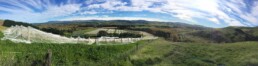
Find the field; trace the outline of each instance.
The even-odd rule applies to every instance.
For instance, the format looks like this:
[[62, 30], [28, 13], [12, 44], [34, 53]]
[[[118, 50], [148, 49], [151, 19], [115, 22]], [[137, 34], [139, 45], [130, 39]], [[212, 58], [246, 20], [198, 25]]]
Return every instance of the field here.
[[[100, 34], [97, 33], [98, 36], [97, 37], [83, 37], [81, 38], [80, 36], [76, 37], [67, 37], [60, 35], [49, 33], [30, 27], [18, 26], [14, 26], [9, 28], [4, 31], [3, 32], [5, 36], [1, 39], [4, 40], [10, 40], [14, 42], [18, 42], [33, 43], [57, 43], [61, 44], [66, 43], [74, 44], [78, 43], [85, 44], [98, 44], [103, 42], [106, 43], [125, 44], [132, 43], [136, 42], [140, 40], [147, 40], [156, 39], [156, 37], [149, 35], [143, 38], [142, 39], [140, 33], [139, 35], [126, 33], [120, 34], [108, 34], [111, 36], [99, 36]], [[122, 37], [124, 36], [129, 36], [127, 37]], [[146, 38], [146, 37], [150, 37], [151, 38]], [[145, 34], [147, 34], [146, 32]], [[117, 37], [118, 36], [120, 37]], [[136, 36], [138, 37], [135, 37]]]
[[101, 28], [99, 28], [97, 29], [90, 31], [84, 33], [86, 34], [90, 34], [91, 35], [96, 34], [100, 31], [105, 31], [109, 33], [117, 33], [118, 34], [128, 32], [138, 32], [144, 36], [141, 38], [146, 39], [158, 38], [149, 33], [143, 31], [139, 31], [127, 30], [111, 29]]
[[23, 66], [27, 66], [32, 65], [32, 66], [37, 65], [41, 66], [45, 64], [46, 58], [45, 58], [47, 53], [49, 49], [52, 51], [52, 65], [55, 66], [64, 66], [62, 65], [71, 66], [76, 66], [93, 65], [97, 65], [99, 66], [103, 64], [111, 64], [109, 65], [123, 64], [124, 62], [125, 61], [120, 61], [117, 59], [121, 59], [120, 56], [125, 56], [123, 55], [131, 49], [133, 49], [136, 45], [137, 44], [117, 45], [100, 45], [102, 46], [94, 45], [74, 44], [34, 44], [36, 43], [31, 44], [13, 43], [9, 41], [0, 41], [0, 65], [7, 66], [19, 65]]
[[[75, 44], [57, 44], [37, 43], [28, 44], [22, 43], [14, 43], [10, 41], [6, 40], [0, 40], [0, 65], [3, 66], [11, 66], [15, 65], [22, 66], [28, 66], [32, 65], [33, 66], [37, 65], [38, 66], [42, 66], [46, 64], [46, 57], [48, 50], [51, 50], [52, 54], [51, 61], [52, 61], [51, 65], [56, 66], [64, 66], [62, 65], [71, 66], [75, 66], [94, 65], [100, 66], [104, 64], [114, 65], [118, 65], [126, 63], [126, 60], [122, 61], [119, 60], [121, 59], [125, 59], [129, 52], [136, 48], [138, 44], [144, 44], [144, 40], [136, 43], [123, 45], [95, 45]], [[2, 33], [0, 36], [3, 37]]]
[[214, 44], [194, 43], [171, 43], [160, 39], [147, 45], [140, 49], [136, 52], [130, 56], [130, 57], [135, 65], [142, 66], [154, 65], [157, 66], [222, 66], [256, 66], [258, 63], [258, 59], [257, 61], [258, 55], [257, 49], [258, 45], [257, 46], [258, 42], [240, 42], [236, 43], [218, 44]]
[[32, 44], [14, 43], [9, 41], [5, 41], [1, 40], [0, 43], [0, 64], [5, 66], [8, 65], [26, 65], [24, 66], [33, 65], [37, 65], [41, 66], [45, 64], [46, 58], [46, 53], [50, 48], [52, 52], [52, 65], [55, 66], [65, 65], [68, 66], [80, 66], [87, 65], [102, 66], [103, 64], [107, 65], [116, 66], [147, 66], [151, 65], [158, 66], [190, 66], [188, 65], [195, 66], [216, 66], [218, 65], [235, 66], [258, 65], [258, 51], [257, 53], [258, 47], [258, 42], [244, 42], [221, 44], [188, 43], [184, 42], [171, 42], [160, 38], [153, 41], [140, 41], [136, 43], [124, 45], [95, 45], [73, 44]]
[[[141, 40], [134, 43], [124, 44], [119, 44], [119, 43], [115, 45], [111, 43], [107, 45], [102, 45], [94, 44], [90, 45], [77, 43], [71, 44], [67, 43], [63, 44], [47, 43], [33, 43], [29, 44], [23, 43], [15, 43], [8, 40], [0, 40], [0, 66], [43, 66], [47, 64], [47, 61], [51, 61], [51, 65], [54, 66], [103, 66], [103, 65], [108, 66], [258, 66], [258, 51], [257, 32], [255, 28], [238, 28], [232, 27], [217, 29], [213, 29], [202, 27], [196, 27], [189, 25], [186, 27], [177, 26], [178, 24], [174, 24], [170, 26], [166, 26], [167, 23], [160, 23], [161, 25], [154, 23], [150, 25], [148, 23], [145, 25], [134, 25], [134, 27], [131, 25], [115, 25], [120, 23], [112, 22], [114, 25], [109, 25], [110, 23], [105, 24], [97, 26], [93, 21], [93, 25], [87, 24], [83, 25], [79, 24], [71, 24], [58, 26], [48, 25], [44, 25], [44, 27], [53, 26], [49, 31], [55, 32], [55, 31], [59, 32], [65, 36], [79, 36], [83, 35], [87, 33], [96, 34], [101, 30], [105, 30], [111, 34], [117, 31], [113, 29], [109, 30], [102, 28], [108, 27], [112, 27], [117, 26], [121, 32], [126, 31], [141, 31], [144, 35], [148, 37], [158, 36], [158, 39], [146, 40]], [[0, 31], [0, 38], [4, 36]], [[3, 29], [8, 28], [6, 25]], [[40, 33], [39, 31], [34, 33]], [[47, 35], [43, 35], [41, 38]], [[47, 54], [50, 53], [51, 55]]]

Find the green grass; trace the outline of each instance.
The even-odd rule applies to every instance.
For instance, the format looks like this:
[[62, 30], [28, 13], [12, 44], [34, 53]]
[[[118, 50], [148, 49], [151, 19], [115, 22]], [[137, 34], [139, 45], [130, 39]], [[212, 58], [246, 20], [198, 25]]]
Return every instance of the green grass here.
[[7, 28], [3, 26], [0, 26], [0, 31], [2, 31]]
[[178, 47], [172, 51], [171, 51], [165, 59], [167, 61], [165, 61], [160, 64], [164, 64], [169, 63], [177, 66], [178, 65], [182, 65], [207, 66], [225, 65], [228, 66], [240, 66], [253, 65], [257, 65], [258, 63], [258, 51], [257, 53], [258, 47], [258, 42], [241, 42], [237, 43], [221, 44], [209, 44], [191, 43], [183, 43], [175, 45]]
[[215, 66], [219, 65], [234, 66], [240, 66], [257, 65], [258, 63], [258, 51], [257, 53], [258, 47], [258, 42], [241, 42], [235, 43], [219, 44], [215, 44], [195, 43], [173, 43], [165, 41], [161, 39], [148, 43], [150, 44], [146, 45], [140, 49], [130, 56], [131, 60], [130, 61], [134, 64], [138, 66], [146, 66], [150, 65], [161, 66]]
[[171, 43], [162, 39], [157, 39], [159, 40], [151, 41], [147, 41], [147, 44], [146, 44], [137, 51], [130, 56], [132, 60], [133, 59], [143, 59], [150, 58], [161, 57], [165, 54], [169, 52], [168, 50], [172, 50], [174, 47], [175, 46], [171, 45]]
[[[26, 66], [35, 64], [38, 65], [43, 65], [45, 61], [45, 57], [48, 49], [51, 49], [52, 51], [52, 65], [55, 66], [62, 66], [64, 65], [69, 66], [82, 65], [80, 66], [89, 65], [98, 65], [107, 64], [114, 65], [125, 62], [126, 61], [117, 61], [115, 60], [119, 60], [118, 57], [134, 47], [135, 47], [135, 44], [119, 45], [103, 45], [99, 46], [95, 45], [72, 44], [35, 44], [37, 43], [32, 44], [14, 43], [13, 43], [9, 41], [0, 41], [0, 62], [1, 64], [0, 65], [22, 65]], [[112, 61], [116, 61], [117, 62], [112, 62]]]
[[[23, 65], [26, 66], [35, 64], [41, 66], [45, 63], [45, 57], [48, 49], [52, 49], [52, 66], [62, 66], [64, 65], [69, 66], [83, 66], [87, 65], [92, 66], [101, 66], [105, 65], [110, 66], [152, 66], [150, 65], [159, 66], [219, 66], [217, 65], [226, 66], [252, 66], [250, 65], [257, 66], [258, 64], [258, 42], [252, 42], [246, 41], [248, 42], [227, 43], [223, 44], [209, 43], [196, 43], [174, 42], [170, 42], [163, 39], [156, 39], [158, 40], [141, 41], [136, 43], [124, 45], [94, 45], [72, 44], [43, 44], [35, 43], [31, 44], [15, 43], [11, 42], [7, 40], [7, 41], [0, 40], [0, 65], [3, 66]], [[2, 35], [0, 33], [0, 38]]]
[[[8, 40], [0, 40], [0, 66], [11, 66], [15, 65], [22, 66], [28, 66], [32, 65], [33, 66], [43, 66], [45, 63], [46, 59], [45, 59], [47, 51], [50, 49], [52, 50], [52, 65], [55, 66], [83, 66], [87, 65], [92, 66], [100, 66], [107, 65], [112, 66], [131, 65], [131, 64], [127, 59], [128, 55], [135, 49], [137, 45], [146, 43], [144, 42], [146, 41], [140, 41], [136, 43], [121, 45], [94, 45], [74, 44], [57, 44], [37, 43], [28, 44], [22, 43], [14, 43]], [[3, 35], [0, 31], [0, 38], [4, 36]]]

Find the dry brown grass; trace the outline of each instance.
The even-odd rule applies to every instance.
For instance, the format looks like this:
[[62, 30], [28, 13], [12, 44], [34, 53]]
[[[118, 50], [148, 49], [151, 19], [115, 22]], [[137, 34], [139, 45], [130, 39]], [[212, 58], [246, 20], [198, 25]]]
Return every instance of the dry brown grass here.
[[2, 26], [4, 22], [3, 20], [0, 20], [0, 26]]
[[0, 20], [0, 31], [4, 30], [5, 28], [6, 27], [2, 26], [4, 22], [3, 20]]

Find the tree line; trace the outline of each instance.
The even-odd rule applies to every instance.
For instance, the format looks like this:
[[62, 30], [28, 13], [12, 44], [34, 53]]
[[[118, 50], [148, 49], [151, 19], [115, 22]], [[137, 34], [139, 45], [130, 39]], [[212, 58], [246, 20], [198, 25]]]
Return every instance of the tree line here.
[[102, 30], [97, 33], [97, 37], [106, 36], [113, 37], [126, 38], [137, 38], [142, 37], [142, 34], [135, 32], [131, 32], [117, 33], [109, 33], [105, 31]]

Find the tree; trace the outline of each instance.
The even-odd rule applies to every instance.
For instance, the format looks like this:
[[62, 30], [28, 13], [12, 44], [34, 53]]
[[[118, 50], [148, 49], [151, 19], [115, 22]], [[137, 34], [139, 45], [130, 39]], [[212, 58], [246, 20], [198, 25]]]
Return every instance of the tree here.
[[105, 31], [102, 30], [98, 32], [97, 36], [99, 37], [103, 36], [107, 36], [109, 34]]
[[26, 26], [28, 26], [38, 29], [38, 27], [28, 23], [18, 22], [10, 20], [5, 20], [3, 24], [3, 26], [8, 27], [19, 25], [20, 27], [20, 25], [28, 27]]

